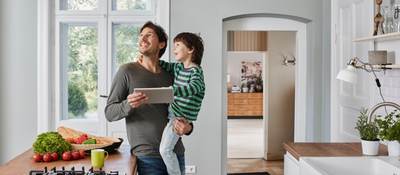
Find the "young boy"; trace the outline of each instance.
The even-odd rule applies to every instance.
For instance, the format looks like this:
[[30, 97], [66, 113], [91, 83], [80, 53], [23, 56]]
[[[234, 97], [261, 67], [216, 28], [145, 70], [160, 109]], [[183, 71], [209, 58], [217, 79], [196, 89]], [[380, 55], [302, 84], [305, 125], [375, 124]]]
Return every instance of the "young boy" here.
[[198, 35], [191, 33], [184, 32], [177, 35], [174, 39], [174, 53], [178, 62], [179, 63], [170, 63], [160, 60], [160, 64], [162, 68], [174, 75], [174, 82], [173, 86], [174, 96], [174, 101], [170, 104], [169, 111], [169, 121], [163, 132], [162, 139], [160, 145], [160, 153], [166, 165], [167, 169], [169, 175], [180, 175], [185, 173], [180, 171], [177, 157], [173, 150], [180, 136], [175, 133], [173, 129], [173, 124], [174, 120], [186, 120], [189, 122], [195, 121], [199, 112], [204, 95], [205, 87], [202, 68], [200, 66], [204, 48], [202, 40]]

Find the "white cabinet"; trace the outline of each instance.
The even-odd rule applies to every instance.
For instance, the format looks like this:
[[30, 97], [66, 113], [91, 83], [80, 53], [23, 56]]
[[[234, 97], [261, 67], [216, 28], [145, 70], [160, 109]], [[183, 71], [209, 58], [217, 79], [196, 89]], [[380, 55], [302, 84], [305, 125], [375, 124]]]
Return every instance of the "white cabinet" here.
[[288, 152], [286, 152], [286, 154], [284, 156], [284, 175], [298, 175], [300, 174], [299, 167], [299, 161], [295, 158]]

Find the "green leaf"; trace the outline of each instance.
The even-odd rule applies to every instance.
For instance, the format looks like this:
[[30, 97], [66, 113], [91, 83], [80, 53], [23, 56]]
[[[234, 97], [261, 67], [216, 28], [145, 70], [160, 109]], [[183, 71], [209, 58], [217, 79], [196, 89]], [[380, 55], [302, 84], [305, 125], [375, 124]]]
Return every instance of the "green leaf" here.
[[50, 153], [57, 152], [60, 156], [63, 152], [72, 150], [72, 145], [64, 140], [60, 134], [56, 132], [47, 132], [39, 135], [38, 135], [36, 140], [33, 144], [33, 149], [35, 153], [41, 153], [41, 154], [46, 153]]
[[355, 129], [359, 131], [359, 134], [362, 140], [374, 141], [379, 140], [378, 138], [379, 130], [378, 126], [376, 122], [372, 122], [368, 123], [367, 109], [363, 109], [360, 111], [360, 115], [358, 116], [358, 120], [357, 120]]

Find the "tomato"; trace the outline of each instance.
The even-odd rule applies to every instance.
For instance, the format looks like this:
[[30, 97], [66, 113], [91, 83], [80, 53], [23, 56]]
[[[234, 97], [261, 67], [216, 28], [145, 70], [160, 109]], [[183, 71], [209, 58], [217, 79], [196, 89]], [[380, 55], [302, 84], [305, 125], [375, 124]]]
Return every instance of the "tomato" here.
[[66, 153], [65, 151], [62, 155], [62, 160], [68, 161], [71, 160], [72, 156], [70, 152], [68, 150]]
[[73, 138], [66, 138], [65, 140], [70, 143], [73, 144], [75, 143], [75, 139]]
[[51, 162], [52, 160], [52, 155], [51, 157], [50, 153], [45, 153], [43, 156], [43, 161], [46, 162]]
[[77, 151], [73, 151], [72, 154], [72, 158], [75, 160], [77, 160], [81, 158], [80, 153]]
[[52, 160], [54, 161], [58, 160], [58, 155], [55, 151], [54, 153], [51, 153]]
[[85, 158], [86, 152], [85, 154], [85, 150], [79, 150], [79, 153], [81, 158]]
[[37, 153], [36, 152], [33, 156], [33, 158], [35, 162], [39, 162], [43, 161], [43, 156], [41, 154]]

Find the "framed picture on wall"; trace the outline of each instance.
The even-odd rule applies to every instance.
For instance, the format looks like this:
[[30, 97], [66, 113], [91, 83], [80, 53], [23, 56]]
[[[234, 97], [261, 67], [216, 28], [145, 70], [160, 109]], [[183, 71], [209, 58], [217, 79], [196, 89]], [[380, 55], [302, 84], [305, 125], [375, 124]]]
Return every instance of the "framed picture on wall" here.
[[242, 61], [241, 64], [241, 84], [242, 90], [247, 88], [250, 92], [258, 92], [262, 91], [262, 62], [260, 61]]

